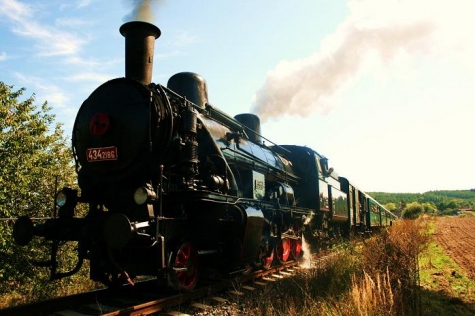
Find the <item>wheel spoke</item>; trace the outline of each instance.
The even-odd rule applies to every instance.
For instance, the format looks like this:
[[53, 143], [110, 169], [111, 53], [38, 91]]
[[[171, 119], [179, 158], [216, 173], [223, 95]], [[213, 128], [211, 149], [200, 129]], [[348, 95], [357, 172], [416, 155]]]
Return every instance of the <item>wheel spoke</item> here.
[[272, 251], [270, 255], [263, 258], [263, 268], [266, 269], [266, 270], [270, 268], [274, 259], [274, 251]]
[[297, 260], [301, 258], [302, 254], [302, 240], [300, 239], [292, 239], [291, 242], [291, 254], [293, 258], [293, 259]]
[[277, 258], [281, 263], [283, 263], [287, 261], [290, 255], [290, 240], [287, 238], [283, 238], [278, 244], [276, 248], [276, 252]]
[[186, 268], [186, 270], [181, 270], [175, 271], [175, 280], [172, 285], [176, 288], [180, 290], [189, 290], [193, 289], [196, 285], [198, 280], [199, 272], [199, 266], [198, 253], [192, 245], [188, 244], [183, 244], [179, 249], [176, 254], [175, 259], [174, 266], [178, 268]]

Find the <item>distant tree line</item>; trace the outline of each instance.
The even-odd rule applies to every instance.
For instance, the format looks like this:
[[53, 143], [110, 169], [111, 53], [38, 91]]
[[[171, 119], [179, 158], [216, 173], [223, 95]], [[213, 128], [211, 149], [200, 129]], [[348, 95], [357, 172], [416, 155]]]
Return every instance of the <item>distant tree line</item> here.
[[475, 210], [475, 189], [469, 190], [449, 190], [431, 191], [423, 193], [396, 193], [372, 192], [368, 193], [396, 215], [406, 218], [416, 218], [423, 214], [427, 214], [436, 216], [451, 215], [456, 215], [462, 210]]

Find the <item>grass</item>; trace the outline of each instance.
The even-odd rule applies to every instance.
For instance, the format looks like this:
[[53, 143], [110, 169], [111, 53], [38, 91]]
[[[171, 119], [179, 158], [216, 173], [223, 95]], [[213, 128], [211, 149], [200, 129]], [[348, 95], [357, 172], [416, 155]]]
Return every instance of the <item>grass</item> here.
[[[467, 277], [465, 272], [448, 256], [443, 248], [438, 246], [435, 242], [430, 242], [426, 250], [420, 255], [420, 280], [422, 291], [421, 299], [423, 315], [458, 315], [462, 316], [475, 315], [475, 282]], [[431, 225], [435, 227], [435, 225], [432, 221]], [[435, 230], [428, 230], [433, 233]]]
[[249, 299], [246, 305], [250, 306], [250, 314], [266, 316], [277, 315], [310, 315], [314, 316], [325, 315], [412, 315], [420, 309], [418, 296], [413, 293], [418, 294], [418, 274], [417, 257], [427, 239], [425, 223], [418, 221], [401, 221], [389, 230], [384, 231], [361, 244], [354, 243], [337, 247], [338, 253], [322, 268], [316, 268], [304, 269], [295, 277], [283, 280], [266, 286], [262, 295]]
[[354, 245], [340, 247], [338, 255], [322, 269], [315, 268], [302, 271], [296, 278], [281, 281], [267, 285], [262, 295], [248, 300], [245, 304], [251, 308], [249, 314], [266, 316], [277, 315], [382, 315], [447, 315], [462, 316], [475, 315], [475, 283], [464, 275], [463, 271], [444, 252], [441, 248], [430, 242], [430, 236], [435, 230], [435, 224], [427, 218], [415, 221], [401, 221], [387, 231], [366, 241], [362, 246]]
[[249, 297], [244, 305], [249, 306], [248, 314], [265, 316], [284, 315], [294, 316], [361, 315], [403, 315], [398, 308], [397, 298], [391, 285], [392, 279], [388, 271], [384, 274], [379, 274], [372, 276], [364, 272], [360, 274], [360, 267], [355, 266], [354, 255], [345, 251], [337, 255], [325, 269], [314, 268], [301, 271], [297, 276], [266, 285], [261, 295]]
[[[28, 267], [28, 272], [17, 276], [17, 278], [5, 278], [0, 284], [0, 309], [3, 309], [19, 305], [85, 292], [101, 287], [101, 285], [89, 279], [88, 272], [89, 262], [85, 261], [83, 266], [80, 272], [70, 277], [52, 281], [49, 281], [49, 269], [42, 267], [37, 267], [33, 265], [29, 261], [25, 260], [22, 264]], [[66, 271], [74, 266], [75, 260], [72, 249], [67, 249], [67, 251], [61, 251], [58, 253], [62, 263], [66, 262], [70, 265], [66, 267], [59, 265], [59, 271]], [[49, 257], [49, 252], [45, 252], [44, 255]]]
[[457, 216], [461, 217], [475, 217], [475, 212], [471, 211], [462, 211], [460, 215]]

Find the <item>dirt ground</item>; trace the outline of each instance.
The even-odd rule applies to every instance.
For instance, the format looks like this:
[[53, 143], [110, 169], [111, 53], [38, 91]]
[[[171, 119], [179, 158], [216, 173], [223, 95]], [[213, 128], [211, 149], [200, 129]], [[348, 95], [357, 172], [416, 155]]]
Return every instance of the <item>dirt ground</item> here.
[[475, 280], [475, 217], [438, 217], [436, 223], [436, 229], [434, 235], [434, 237], [437, 243], [444, 248], [448, 255], [462, 268], [467, 272], [467, 275], [470, 279]]

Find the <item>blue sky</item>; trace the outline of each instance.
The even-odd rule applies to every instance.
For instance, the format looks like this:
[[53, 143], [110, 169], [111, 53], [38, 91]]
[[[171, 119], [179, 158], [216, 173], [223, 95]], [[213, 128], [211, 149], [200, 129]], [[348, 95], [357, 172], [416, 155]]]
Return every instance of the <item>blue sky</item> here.
[[[151, 14], [140, 18], [149, 20], [161, 29], [162, 35], [156, 42], [153, 81], [165, 85], [169, 77], [178, 72], [189, 71], [201, 74], [208, 82], [209, 103], [232, 115], [251, 111], [261, 116], [263, 135], [276, 143], [305, 145], [328, 157], [331, 166], [366, 191], [405, 192], [425, 192], [431, 190], [475, 188], [475, 151], [472, 138], [475, 134], [475, 43], [473, 39], [475, 3], [471, 0], [305, 0], [292, 1], [210, 0], [206, 1], [157, 0], [143, 2], [149, 5]], [[125, 0], [117, 1], [82, 0], [74, 1], [40, 1], [0, 0], [0, 80], [17, 88], [26, 87], [28, 96], [35, 92], [38, 105], [47, 100], [66, 132], [70, 134], [75, 115], [82, 102], [101, 83], [124, 75], [124, 39], [117, 30], [123, 23], [135, 19], [133, 8], [142, 1]]]

